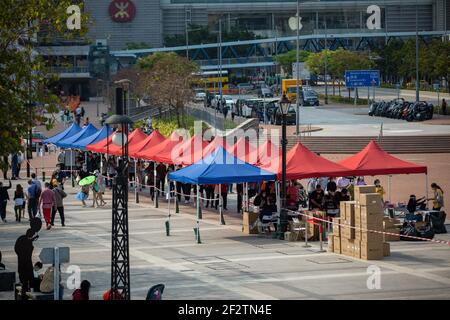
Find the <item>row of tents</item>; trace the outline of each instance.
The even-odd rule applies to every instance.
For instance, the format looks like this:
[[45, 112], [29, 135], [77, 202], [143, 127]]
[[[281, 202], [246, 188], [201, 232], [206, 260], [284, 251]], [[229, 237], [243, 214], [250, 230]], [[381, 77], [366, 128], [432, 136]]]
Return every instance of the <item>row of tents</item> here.
[[[223, 138], [215, 138], [210, 142], [204, 141], [202, 137], [196, 135], [185, 141], [175, 132], [167, 139], [156, 130], [149, 135], [139, 129], [135, 129], [127, 136], [129, 154], [132, 158], [184, 166], [188, 167], [170, 174], [169, 179], [187, 183], [201, 184], [218, 183], [236, 183], [269, 180], [281, 180], [282, 171], [281, 156], [281, 148], [269, 140], [258, 146], [254, 146], [245, 138], [239, 139], [235, 144], [228, 146]], [[365, 176], [427, 173], [427, 167], [402, 160], [393, 156], [382, 150], [376, 142], [371, 141], [365, 148], [356, 154], [336, 163], [324, 158], [309, 149], [299, 142], [287, 152], [286, 163], [286, 176], [287, 180], [323, 177], [354, 176]], [[43, 142], [67, 149], [78, 149], [84, 151], [91, 151], [110, 155], [121, 156], [121, 147], [112, 144], [112, 130], [105, 126], [99, 130], [91, 124], [83, 128], [73, 124], [62, 132]]]

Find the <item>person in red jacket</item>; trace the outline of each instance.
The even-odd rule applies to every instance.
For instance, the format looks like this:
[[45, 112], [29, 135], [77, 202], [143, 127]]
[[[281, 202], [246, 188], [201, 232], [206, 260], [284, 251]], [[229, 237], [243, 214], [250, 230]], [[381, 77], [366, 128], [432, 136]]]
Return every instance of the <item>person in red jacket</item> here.
[[74, 301], [75, 300], [89, 300], [89, 292], [91, 285], [89, 281], [85, 280], [83, 280], [80, 285], [80, 288], [75, 290], [72, 295]]

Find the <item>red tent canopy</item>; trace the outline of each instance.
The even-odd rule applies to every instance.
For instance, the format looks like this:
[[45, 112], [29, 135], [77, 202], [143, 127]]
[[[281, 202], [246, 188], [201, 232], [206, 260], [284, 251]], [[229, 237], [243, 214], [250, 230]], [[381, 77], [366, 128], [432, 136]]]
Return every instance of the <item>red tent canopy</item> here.
[[[335, 177], [339, 176], [352, 175], [352, 171], [342, 166], [324, 158], [311, 151], [299, 142], [292, 149], [287, 152], [286, 159], [286, 178], [290, 180], [295, 179], [301, 179], [317, 177]], [[277, 178], [281, 179], [282, 175], [281, 154], [278, 160], [272, 160], [271, 164], [261, 166], [261, 168], [271, 171], [277, 174]]]
[[150, 151], [153, 147], [158, 145], [164, 142], [167, 139], [156, 130], [152, 130], [154, 131], [148, 136], [146, 136], [141, 139], [137, 140], [133, 143], [129, 145], [129, 154], [131, 157], [149, 160], [149, 158], [153, 155]]
[[[107, 153], [112, 155], [121, 156], [121, 147], [117, 146], [112, 143], [112, 139], [114, 135], [114, 133], [108, 137], [94, 144], [86, 146], [86, 149], [92, 151], [100, 153]], [[129, 152], [133, 144], [143, 139], [147, 138], [147, 134], [143, 133], [141, 129], [136, 129], [128, 135]]]
[[249, 161], [248, 163], [253, 164], [269, 166], [273, 158], [276, 162], [279, 157], [281, 160], [281, 150], [278, 145], [274, 144], [271, 140], [267, 140], [261, 145], [256, 149], [249, 153], [248, 157]]
[[[239, 159], [248, 163], [256, 163], [257, 159], [256, 155], [254, 153], [256, 149], [245, 137], [241, 137], [233, 146], [228, 146], [227, 151], [235, 157], [239, 158]], [[250, 154], [254, 154], [253, 158], [248, 157]]]
[[163, 163], [172, 164], [172, 150], [178, 145], [183, 143], [182, 137], [176, 132], [173, 132], [171, 136], [163, 141], [156, 144], [152, 141], [150, 147], [147, 146], [143, 151], [137, 153], [136, 157]]
[[114, 134], [114, 133], [108, 137], [96, 143], [88, 145], [86, 147], [87, 150], [99, 153], [106, 153], [107, 145], [109, 144], [110, 148], [112, 144], [112, 138]]
[[401, 174], [410, 174], [427, 173], [427, 167], [414, 164], [397, 158], [389, 154], [380, 148], [380, 147], [375, 141], [371, 141], [365, 148], [358, 153], [338, 162], [341, 165], [354, 171], [353, 175], [358, 175], [362, 176], [367, 175], [371, 176], [378, 175]]
[[[202, 159], [205, 151], [208, 146], [214, 142], [208, 143], [207, 141], [203, 140], [202, 136], [194, 135], [192, 138], [186, 141], [182, 144], [175, 147], [172, 151], [174, 155], [173, 159], [173, 163], [179, 165], [190, 165]], [[216, 139], [212, 140], [215, 141]]]

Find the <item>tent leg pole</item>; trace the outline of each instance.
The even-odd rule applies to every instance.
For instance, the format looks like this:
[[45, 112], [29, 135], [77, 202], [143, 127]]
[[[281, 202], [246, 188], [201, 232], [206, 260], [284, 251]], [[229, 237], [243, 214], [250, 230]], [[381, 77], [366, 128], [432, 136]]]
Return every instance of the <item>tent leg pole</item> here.
[[157, 182], [156, 184], [157, 177], [156, 166], [156, 162], [154, 162], [154, 204], [155, 208], [158, 208], [159, 206], [158, 199]]
[[73, 189], [75, 186], [75, 182], [73, 172], [73, 151], [74, 150], [70, 149], [70, 153], [71, 157], [70, 156], [71, 160], [70, 158], [71, 166], [71, 174], [72, 185]]
[[222, 184], [219, 184], [218, 196], [219, 198], [219, 211], [220, 221], [220, 225], [225, 225], [225, 222], [223, 214], [223, 205], [221, 189]]
[[200, 227], [199, 220], [201, 219], [200, 206], [200, 200], [199, 193], [200, 195], [199, 189], [199, 185], [197, 185], [197, 197], [196, 201], [197, 205], [197, 219], [195, 231], [197, 244], [199, 244], [201, 243], [200, 234]]
[[168, 218], [165, 224], [166, 226], [166, 235], [169, 236], [170, 236], [170, 225], [171, 211], [170, 213], [171, 207], [170, 208], [171, 202], [171, 195], [169, 190], [168, 197]]
[[200, 185], [196, 185], [196, 193], [197, 197], [196, 201], [197, 219], [202, 219], [201, 201], [200, 200], [200, 190], [199, 192]]
[[135, 159], [135, 171], [134, 169], [135, 173], [135, 180], [134, 178], [135, 182], [135, 203], [139, 203], [138, 187], [137, 174], [137, 159]]
[[389, 203], [392, 203], [392, 199], [391, 194], [392, 196], [391, 189], [391, 180], [392, 176], [390, 174], [388, 177], [388, 191], [389, 199]]
[[426, 174], [425, 177], [425, 181], [426, 185], [425, 189], [426, 195], [426, 204], [428, 208], [428, 199], [429, 189], [428, 174]]

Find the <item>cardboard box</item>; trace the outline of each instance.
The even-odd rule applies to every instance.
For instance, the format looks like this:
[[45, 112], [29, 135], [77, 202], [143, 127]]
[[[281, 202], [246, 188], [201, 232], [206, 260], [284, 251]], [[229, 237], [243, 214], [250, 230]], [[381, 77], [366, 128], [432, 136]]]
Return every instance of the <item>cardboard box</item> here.
[[400, 230], [397, 228], [394, 228], [390, 229], [385, 229], [384, 232], [395, 234], [397, 235], [384, 234], [384, 241], [400, 241]]
[[383, 245], [383, 256], [385, 257], [390, 256], [390, 243], [384, 242]]
[[327, 252], [334, 252], [334, 238], [333, 234], [329, 234], [328, 237], [328, 247]]
[[353, 257], [354, 247], [354, 240], [341, 238], [341, 250], [342, 254]]
[[356, 202], [352, 201], [347, 201], [349, 202], [345, 202], [345, 219], [351, 221], [352, 225], [354, 224], [355, 214], [355, 208]]
[[355, 226], [365, 229], [370, 229], [367, 227], [375, 227], [381, 230], [383, 223], [383, 219], [384, 215], [382, 210], [375, 210], [375, 208], [369, 206], [369, 207], [361, 205], [355, 205]]
[[378, 208], [382, 211], [383, 211], [383, 204], [382, 197], [377, 193], [368, 193], [364, 194], [361, 194], [359, 198], [359, 199], [356, 200], [358, 205], [367, 206]]
[[351, 239], [355, 239], [355, 229], [350, 225], [348, 221], [344, 221], [343, 224], [346, 224], [346, 226], [342, 226], [341, 229], [341, 236], [342, 238]]
[[372, 193], [376, 193], [376, 189], [375, 185], [368, 185], [364, 186], [355, 186], [354, 189], [354, 197], [356, 201], [360, 201], [359, 200], [361, 194]]
[[333, 236], [333, 249], [334, 253], [340, 254], [342, 253], [341, 248], [341, 238], [337, 236]]
[[284, 235], [284, 239], [288, 241], [296, 241], [297, 239], [297, 234], [293, 232], [285, 232]]
[[361, 257], [361, 245], [360, 241], [355, 240], [353, 244], [353, 257], [356, 258], [360, 259]]
[[354, 206], [356, 205], [356, 201], [341, 201], [340, 204], [340, 218], [345, 219], [350, 219], [354, 214], [354, 210], [355, 210]]
[[340, 224], [342, 219], [340, 218], [333, 218], [332, 231], [334, 236], [341, 236], [341, 227], [338, 225]]
[[383, 258], [383, 242], [375, 243], [377, 244], [373, 243], [361, 242], [361, 259], [366, 260], [382, 260]]
[[362, 231], [364, 232], [359, 232], [355, 234], [355, 240], [363, 242], [374, 243], [374, 242], [378, 242], [382, 243], [383, 241], [383, 234], [370, 232], [366, 232]]
[[243, 233], [248, 234], [258, 234], [258, 228], [256, 223], [255, 223], [258, 219], [259, 218], [259, 214], [258, 213], [248, 212], [244, 212], [243, 215]]

